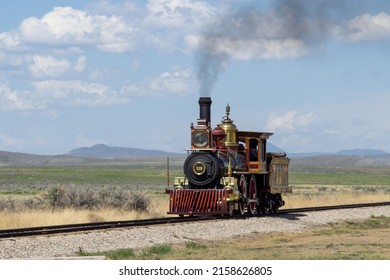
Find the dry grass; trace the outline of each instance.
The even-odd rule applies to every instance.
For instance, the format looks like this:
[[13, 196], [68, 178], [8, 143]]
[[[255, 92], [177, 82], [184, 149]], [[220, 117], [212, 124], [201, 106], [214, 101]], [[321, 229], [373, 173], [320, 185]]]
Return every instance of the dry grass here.
[[87, 210], [79, 210], [66, 208], [52, 211], [47, 209], [41, 210], [35, 210], [15, 212], [5, 211], [1, 212], [0, 229], [42, 226], [65, 224], [93, 222], [108, 221], [123, 220], [146, 219], [154, 217], [160, 217], [167, 212], [168, 206], [162, 202], [156, 202], [154, 208], [148, 212], [126, 211], [111, 209]]
[[390, 242], [388, 237], [390, 233], [390, 217], [372, 217], [364, 221], [354, 222], [350, 221], [334, 223], [300, 232], [290, 233], [285, 232], [259, 233], [254, 232], [249, 235], [229, 239], [225, 242], [217, 241], [197, 243], [191, 240], [185, 244], [155, 244], [150, 247], [137, 250], [129, 249], [123, 249], [116, 251], [93, 253], [99, 255], [105, 255], [111, 259], [155, 259], [160, 260], [164, 259], [173, 260], [177, 259], [182, 260], [257, 260], [380, 260], [390, 260]]
[[377, 202], [390, 201], [390, 194], [389, 189], [385, 187], [369, 186], [359, 186], [333, 185], [302, 185], [298, 186], [293, 186], [293, 194], [285, 194], [283, 198], [287, 204], [283, 208], [295, 208], [308, 207], [334, 205]]
[[209, 259], [280, 259], [284, 260], [303, 259], [390, 259], [389, 227], [390, 219], [386, 217], [373, 217], [363, 222], [343, 222], [322, 227], [307, 231], [295, 233], [276, 233], [266, 234], [254, 233], [250, 236], [245, 236], [226, 242], [221, 246], [221, 242], [212, 242], [203, 244], [196, 250], [190, 250], [187, 248], [179, 247], [171, 254], [164, 257], [167, 259], [204, 259], [204, 255]]
[[[112, 209], [86, 210], [65, 209], [51, 210], [33, 210], [16, 212], [6, 211], [1, 212], [0, 229], [49, 225], [78, 223], [104, 221], [143, 219], [167, 216], [168, 204], [168, 196], [158, 196], [152, 198], [152, 209], [148, 212], [127, 211]], [[284, 195], [284, 199], [287, 204], [282, 208], [294, 208], [343, 204], [364, 203], [386, 201], [390, 201], [390, 193], [383, 191], [370, 192], [371, 187], [365, 187], [361, 192], [351, 191], [352, 186], [328, 186], [324, 187], [311, 185], [299, 186], [295, 186], [293, 193]]]

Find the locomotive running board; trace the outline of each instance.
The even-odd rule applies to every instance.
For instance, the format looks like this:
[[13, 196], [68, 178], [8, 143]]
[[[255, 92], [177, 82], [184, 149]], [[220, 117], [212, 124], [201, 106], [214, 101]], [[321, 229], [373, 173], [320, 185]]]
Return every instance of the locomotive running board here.
[[190, 215], [219, 215], [230, 214], [227, 198], [231, 191], [232, 190], [216, 189], [191, 189], [179, 190], [167, 189], [166, 192], [170, 197], [169, 213], [166, 214]]

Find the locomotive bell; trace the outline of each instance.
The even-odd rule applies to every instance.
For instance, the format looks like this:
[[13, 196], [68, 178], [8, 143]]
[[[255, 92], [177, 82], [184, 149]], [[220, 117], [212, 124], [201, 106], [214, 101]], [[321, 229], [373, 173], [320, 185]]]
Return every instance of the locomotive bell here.
[[239, 145], [237, 143], [237, 139], [236, 134], [238, 130], [236, 126], [233, 122], [234, 121], [229, 118], [230, 112], [230, 108], [229, 104], [227, 104], [226, 109], [226, 115], [222, 121], [219, 125], [219, 127], [223, 129], [225, 131], [226, 137], [224, 138], [225, 146], [230, 147]]

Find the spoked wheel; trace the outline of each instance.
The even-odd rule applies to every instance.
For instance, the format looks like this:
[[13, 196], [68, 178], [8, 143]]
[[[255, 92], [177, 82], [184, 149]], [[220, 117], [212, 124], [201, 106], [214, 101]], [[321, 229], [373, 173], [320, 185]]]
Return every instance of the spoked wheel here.
[[257, 192], [256, 183], [256, 179], [254, 175], [252, 175], [250, 180], [249, 187], [249, 208], [251, 215], [252, 215], [256, 214], [257, 206]]
[[247, 183], [246, 179], [244, 175], [241, 175], [239, 183], [239, 188], [240, 192], [242, 195], [241, 201], [238, 203], [238, 207], [241, 215], [245, 215], [246, 206], [247, 194]]

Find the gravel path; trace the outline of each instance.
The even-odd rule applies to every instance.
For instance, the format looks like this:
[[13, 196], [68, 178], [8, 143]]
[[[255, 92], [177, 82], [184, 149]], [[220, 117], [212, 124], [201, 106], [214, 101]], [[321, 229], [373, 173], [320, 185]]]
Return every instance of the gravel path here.
[[0, 241], [0, 259], [41, 258], [49, 258], [71, 256], [75, 256], [80, 249], [86, 252], [96, 252], [124, 248], [141, 248], [150, 246], [154, 244], [179, 243], [184, 243], [188, 241], [204, 241], [228, 238], [256, 233], [279, 232], [298, 232], [329, 223], [345, 220], [360, 220], [382, 215], [390, 217], [390, 206], [383, 207], [351, 209], [343, 210], [334, 210], [322, 212], [311, 212], [273, 217], [251, 218], [239, 220], [228, 220], [201, 222], [197, 223], [153, 226], [129, 229], [111, 230], [80, 234], [73, 234], [53, 236], [45, 236], [10, 239]]

